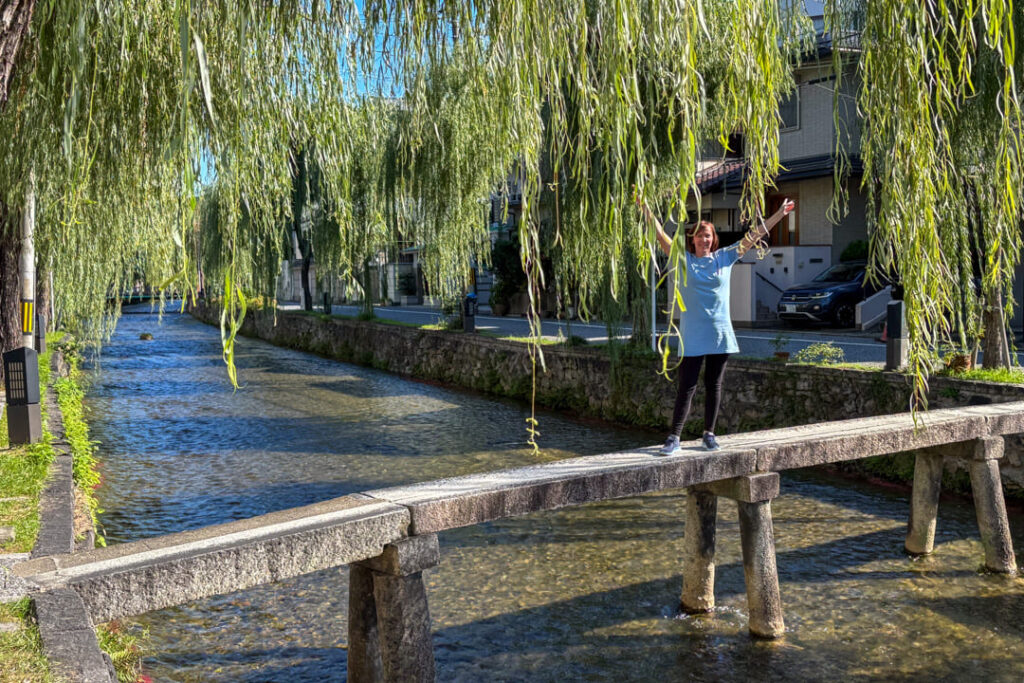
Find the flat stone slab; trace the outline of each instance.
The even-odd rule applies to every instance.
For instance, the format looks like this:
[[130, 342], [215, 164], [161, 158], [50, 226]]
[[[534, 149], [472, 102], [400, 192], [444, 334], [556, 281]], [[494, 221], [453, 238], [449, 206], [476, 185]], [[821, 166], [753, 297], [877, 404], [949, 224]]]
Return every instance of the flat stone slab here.
[[27, 553], [12, 553], [10, 554], [0, 554], [0, 602], [12, 602], [25, 597], [33, 586], [23, 578], [14, 574], [12, 570], [13, 566], [27, 560], [29, 556]]
[[[72, 552], [74, 548], [74, 517], [73, 466], [71, 456], [58, 454], [51, 463], [47, 485], [40, 496], [39, 503], [40, 528], [32, 553], [33, 557]], [[54, 414], [55, 407], [50, 407], [50, 415]]]
[[757, 449], [757, 470], [762, 471], [780, 471], [896, 453], [986, 437], [990, 433], [985, 414], [969, 413], [964, 409], [949, 409], [919, 414], [916, 425], [910, 413], [855, 419], [742, 434], [721, 439], [722, 444], [738, 442]]
[[679, 455], [659, 458], [656, 446], [625, 452], [575, 458], [539, 465], [364, 492], [369, 496], [408, 507], [412, 516], [411, 534], [431, 533], [517, 515], [662, 490], [686, 487], [759, 472], [775, 472], [895, 453], [987, 437], [991, 432], [1010, 433], [1024, 430], [1024, 402], [941, 410], [918, 414], [916, 421], [910, 413], [856, 419], [720, 436], [721, 451], [709, 452], [697, 447], [683, 448]]
[[116, 679], [112, 664], [107, 656], [102, 653], [99, 647], [93, 623], [90, 619], [82, 599], [73, 589], [62, 588], [38, 594], [34, 597], [33, 606], [41, 637], [43, 650], [58, 675], [67, 680], [84, 683], [113, 683]]
[[81, 596], [90, 617], [99, 623], [219, 594], [223, 594], [381, 555], [385, 545], [407, 536], [410, 517], [407, 509], [358, 494], [248, 519], [84, 552], [33, 559], [17, 565], [14, 572], [30, 581], [37, 589], [72, 588]]
[[446, 479], [418, 484], [367, 491], [366, 495], [409, 508], [412, 517], [411, 534], [425, 534], [517, 515], [604, 500], [638, 495], [659, 490], [681, 488], [701, 483], [753, 473], [756, 463], [756, 451], [750, 448], [728, 448], [712, 453], [697, 448], [683, 449], [679, 455], [668, 457], [657, 456], [657, 446], [640, 450], [574, 458], [540, 465]]

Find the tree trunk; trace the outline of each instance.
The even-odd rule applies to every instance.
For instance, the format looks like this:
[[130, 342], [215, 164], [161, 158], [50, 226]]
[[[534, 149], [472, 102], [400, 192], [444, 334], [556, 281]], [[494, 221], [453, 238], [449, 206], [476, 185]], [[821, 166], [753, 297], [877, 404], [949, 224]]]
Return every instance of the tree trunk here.
[[[17, 214], [10, 214], [4, 206], [0, 204], [0, 351], [5, 352], [21, 346], [22, 336], [20, 313], [20, 289], [19, 266], [21, 239], [20, 241], [20, 222]], [[3, 375], [2, 364], [0, 364], [0, 379]]]
[[[303, 294], [303, 307], [305, 311], [313, 311], [313, 304], [309, 284], [309, 276], [310, 266], [312, 258], [311, 249], [307, 248], [304, 252], [302, 263], [301, 274]], [[308, 245], [308, 240], [303, 241]]]
[[1007, 368], [1011, 365], [1001, 292], [1001, 288], [997, 287], [986, 296], [986, 304], [983, 316], [984, 335], [982, 351], [983, 355], [983, 364], [985, 368]]
[[37, 0], [0, 0], [0, 109], [4, 106], [8, 100], [10, 83], [13, 77], [23, 39], [27, 34]]

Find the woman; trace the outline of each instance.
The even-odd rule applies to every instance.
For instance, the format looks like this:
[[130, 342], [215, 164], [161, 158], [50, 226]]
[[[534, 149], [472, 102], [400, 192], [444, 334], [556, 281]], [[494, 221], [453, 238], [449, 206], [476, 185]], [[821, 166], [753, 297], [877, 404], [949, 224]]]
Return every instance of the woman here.
[[[729, 311], [731, 268], [737, 260], [764, 237], [784, 217], [795, 209], [795, 202], [786, 198], [776, 213], [746, 234], [738, 243], [722, 249], [718, 249], [718, 237], [713, 223], [701, 220], [687, 237], [685, 255], [686, 279], [680, 278], [680, 291], [685, 307], [681, 320], [683, 352], [678, 391], [672, 418], [672, 430], [658, 455], [672, 455], [680, 451], [680, 435], [689, 413], [700, 370], [703, 363], [706, 389], [703, 443], [705, 450], [719, 450], [714, 431], [720, 404], [723, 375], [728, 356], [739, 351]], [[640, 208], [648, 220], [654, 221], [659, 245], [666, 254], [670, 253], [672, 239], [665, 233], [661, 224], [642, 203]]]

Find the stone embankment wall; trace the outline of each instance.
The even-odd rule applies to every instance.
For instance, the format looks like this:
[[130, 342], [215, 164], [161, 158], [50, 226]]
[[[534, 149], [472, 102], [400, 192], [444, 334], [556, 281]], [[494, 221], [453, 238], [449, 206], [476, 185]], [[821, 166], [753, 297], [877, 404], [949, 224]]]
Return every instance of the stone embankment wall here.
[[[303, 313], [250, 310], [241, 330], [242, 335], [261, 338], [276, 345], [303, 350], [423, 380], [435, 381], [498, 395], [529, 400], [534, 372], [527, 345], [471, 334], [437, 331]], [[725, 433], [888, 414], [909, 411], [910, 379], [904, 375], [879, 371], [782, 364], [775, 361], [733, 358], [727, 369], [718, 432]], [[665, 430], [670, 418], [677, 386], [658, 373], [661, 364], [649, 355], [633, 356], [622, 352], [613, 360], [603, 349], [544, 347], [545, 371], [536, 366], [536, 399], [539, 406], [569, 411], [613, 422]], [[933, 377], [929, 382], [931, 409], [1024, 400], [1024, 386]], [[1024, 438], [1008, 437], [1003, 469], [1004, 481], [1011, 496], [1024, 498]], [[913, 458], [909, 455], [850, 464], [849, 468], [904, 481], [912, 480]], [[969, 492], [965, 463], [948, 467], [947, 485]], [[219, 324], [219, 312], [201, 303], [191, 314], [209, 324]], [[702, 422], [703, 390], [699, 386], [690, 423], [697, 434]]]

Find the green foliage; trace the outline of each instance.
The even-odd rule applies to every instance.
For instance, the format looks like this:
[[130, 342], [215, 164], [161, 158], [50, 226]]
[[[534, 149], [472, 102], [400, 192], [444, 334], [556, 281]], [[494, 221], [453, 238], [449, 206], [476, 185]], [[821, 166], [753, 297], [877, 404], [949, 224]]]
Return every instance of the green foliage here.
[[790, 336], [784, 333], [780, 332], [769, 341], [775, 352], [782, 352], [791, 340]]
[[142, 673], [142, 657], [145, 652], [145, 646], [149, 638], [148, 629], [142, 629], [134, 632], [124, 629], [119, 622], [109, 622], [95, 627], [100, 649], [111, 657], [119, 683], [134, 683], [139, 680]]
[[58, 679], [49, 671], [49, 664], [42, 652], [42, 645], [40, 635], [31, 615], [31, 601], [27, 597], [15, 602], [0, 603], [0, 623], [8, 624], [13, 623], [19, 627], [12, 631], [0, 631], [0, 671], [4, 680], [17, 681], [21, 683], [49, 683]]
[[845, 356], [843, 349], [837, 346], [832, 341], [812, 344], [799, 350], [794, 354], [793, 359], [796, 362], [803, 363], [832, 365], [844, 362]]
[[951, 375], [955, 376], [959, 379], [1016, 384], [1024, 384], [1024, 370], [1019, 367], [1012, 368], [980, 368], [954, 373], [946, 371], [939, 371], [943, 375]]
[[[0, 525], [11, 526], [15, 529], [15, 538], [3, 546], [5, 552], [29, 552], [35, 543], [39, 528], [38, 499], [44, 487], [54, 455], [51, 445], [52, 436], [46, 428], [47, 422], [44, 402], [43, 407], [43, 438], [39, 443], [10, 447], [8, 441], [8, 417], [6, 409], [0, 419], [0, 448], [9, 448], [0, 458], [0, 498], [8, 499], [0, 503]], [[45, 395], [51, 372], [50, 361], [52, 350], [39, 356], [40, 390]]]
[[[111, 330], [105, 297], [128, 290], [135, 280], [191, 292], [202, 274], [206, 288], [223, 296], [224, 357], [231, 367], [233, 342], [249, 293], [270, 294], [290, 229], [297, 225], [313, 251], [322, 277], [335, 273], [369, 297], [368, 263], [380, 253], [418, 244], [431, 293], [441, 296], [463, 292], [474, 263], [488, 263], [487, 199], [496, 189], [522, 195], [518, 259], [534, 314], [551, 287], [586, 311], [635, 304], [630, 278], [646, 283], [654, 232], [632, 209], [634, 195], [664, 215], [686, 205], [698, 163], [712, 159], [711, 146], [742, 130], [747, 164], [740, 205], [743, 217], [756, 219], [778, 170], [778, 103], [794, 88], [792, 70], [814, 41], [802, 3], [755, 0], [477, 1], [381, 0], [299, 3], [87, 2], [38, 3], [0, 121], [0, 196], [10, 228], [33, 188], [37, 197], [37, 258], [53, 273], [57, 314], [92, 340]], [[963, 347], [980, 332], [981, 298], [1008, 287], [1019, 255], [1022, 114], [1018, 89], [1024, 63], [1016, 38], [1024, 34], [1024, 3], [999, 0], [964, 3], [828, 0], [826, 27], [839, 43], [833, 46], [836, 120], [853, 105], [864, 116], [860, 134], [874, 275], [899, 274], [905, 286], [912, 367], [919, 405], [923, 403], [929, 351], [950, 336]], [[849, 130], [835, 134], [839, 186], [848, 163]], [[680, 244], [675, 242], [668, 266], [679, 268]], [[981, 293], [970, 285], [978, 270]]]
[[497, 279], [491, 291], [490, 304], [502, 304], [509, 305], [512, 296], [526, 290], [527, 279], [522, 267], [522, 263], [518, 240], [502, 240], [495, 243], [491, 253], [491, 267]]
[[847, 245], [843, 250], [839, 259], [841, 262], [854, 261], [862, 261], [867, 259], [869, 255], [869, 243], [865, 240], [855, 240]]
[[[71, 447], [73, 458], [73, 476], [75, 483], [83, 494], [94, 526], [98, 528], [98, 516], [101, 512], [94, 492], [101, 482], [97, 466], [95, 443], [89, 439], [88, 427], [84, 417], [84, 392], [81, 386], [82, 376], [77, 362], [71, 362], [69, 376], [58, 380], [54, 384], [58, 404], [64, 420], [65, 437]], [[104, 545], [103, 537], [97, 534], [98, 544]]]
[[[998, 290], [1009, 291], [1020, 246], [1022, 147], [1021, 97], [1016, 87], [1024, 73], [1024, 59], [1014, 39], [1024, 30], [1024, 3], [990, 0], [977, 3], [903, 3], [892, 0], [866, 2], [832, 0], [827, 24], [837, 36], [845, 26], [859, 29], [852, 43], [833, 53], [838, 75], [844, 73], [840, 63], [852, 52], [858, 55], [856, 105], [864, 120], [860, 147], [867, 195], [870, 244], [870, 274], [875, 277], [898, 273], [903, 285], [910, 344], [910, 369], [914, 378], [915, 406], [925, 406], [931, 350], [949, 338], [962, 349], [981, 331], [981, 301]], [[980, 292], [973, 285], [974, 276], [981, 274]], [[836, 82], [836, 101], [844, 86]]]

